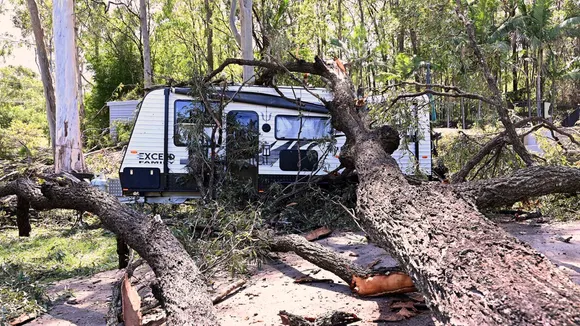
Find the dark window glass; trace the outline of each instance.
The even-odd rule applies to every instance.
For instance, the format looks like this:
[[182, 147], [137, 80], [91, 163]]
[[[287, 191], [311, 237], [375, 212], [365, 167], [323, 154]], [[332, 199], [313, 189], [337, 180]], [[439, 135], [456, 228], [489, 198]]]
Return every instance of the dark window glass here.
[[175, 103], [175, 114], [174, 137], [174, 144], [177, 146], [187, 146], [189, 135], [201, 121], [203, 121], [203, 128], [207, 139], [208, 145], [211, 137], [212, 131], [214, 124], [212, 121], [209, 113], [205, 112], [205, 107], [203, 103], [198, 101], [182, 100], [177, 100]]
[[277, 139], [290, 140], [317, 140], [329, 136], [332, 131], [329, 118], [324, 117], [288, 116], [280, 115], [275, 117], [275, 136]]
[[259, 143], [258, 139], [259, 135], [258, 128], [258, 117], [257, 113], [250, 111], [230, 111], [227, 116], [227, 152], [229, 157], [235, 159], [253, 159], [257, 156]]

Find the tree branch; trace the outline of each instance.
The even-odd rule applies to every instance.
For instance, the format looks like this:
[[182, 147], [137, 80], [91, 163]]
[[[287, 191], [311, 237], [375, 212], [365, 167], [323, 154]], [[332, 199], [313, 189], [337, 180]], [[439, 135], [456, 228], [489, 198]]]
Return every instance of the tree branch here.
[[456, 0], [456, 12], [459, 17], [465, 26], [470, 45], [475, 55], [478, 59], [486, 79], [487, 84], [493, 95], [492, 97], [500, 119], [506, 130], [506, 134], [510, 140], [515, 151], [522, 159], [528, 167], [529, 166], [533, 165], [533, 160], [525, 147], [519, 138], [511, 121], [501, 92], [497, 85], [497, 81], [493, 75], [479, 46], [476, 39], [474, 25], [466, 16], [461, 4], [461, 0]]
[[207, 83], [213, 78], [224, 70], [229, 65], [251, 66], [260, 67], [279, 73], [283, 73], [287, 71], [305, 73], [309, 73], [325, 77], [329, 77], [328, 71], [324, 69], [316, 62], [312, 63], [304, 61], [290, 62], [281, 64], [256, 60], [248, 60], [233, 58], [227, 58], [222, 64], [203, 79], [203, 82]]
[[207, 293], [205, 284], [201, 280], [199, 270], [190, 256], [159, 217], [155, 218], [135, 211], [122, 204], [114, 197], [74, 178], [63, 175], [40, 177], [38, 182], [33, 182], [29, 179], [18, 179], [7, 184], [0, 185], [0, 198], [10, 195], [15, 195], [25, 200], [36, 210], [63, 209], [71, 209], [91, 212], [99, 217], [104, 227], [118, 235], [150, 265], [158, 280], [164, 300], [164, 306], [168, 315], [168, 325], [216, 325], [217, 321], [210, 298]]
[[[510, 140], [507, 137], [506, 131], [504, 131], [485, 144], [478, 153], [471, 157], [467, 163], [461, 168], [461, 170], [454, 174], [451, 179], [451, 183], [455, 183], [464, 182], [471, 171], [475, 166], [496, 148], [505, 144]], [[573, 135], [555, 126], [549, 121], [540, 117], [530, 117], [513, 124], [514, 129], [523, 127], [530, 123], [542, 123], [533, 127], [530, 131], [518, 136], [518, 140], [522, 138], [526, 135], [542, 127], [545, 127], [566, 136], [574, 143], [580, 146], [580, 142], [575, 139]]]
[[493, 105], [495, 105], [495, 103], [487, 98], [483, 96], [477, 94], [471, 93], [450, 93], [442, 92], [431, 90], [425, 90], [420, 92], [414, 93], [407, 93], [399, 95], [391, 101], [390, 108], [399, 100], [405, 98], [409, 98], [416, 97], [428, 94], [440, 96], [444, 97], [459, 98], [464, 98], [481, 100], [483, 102]]
[[462, 183], [451, 185], [455, 192], [466, 198], [474, 201], [478, 208], [483, 209], [504, 206], [508, 206], [525, 199], [555, 193], [575, 193], [580, 191], [580, 169], [562, 166], [535, 166], [519, 170], [508, 176], [484, 180]]

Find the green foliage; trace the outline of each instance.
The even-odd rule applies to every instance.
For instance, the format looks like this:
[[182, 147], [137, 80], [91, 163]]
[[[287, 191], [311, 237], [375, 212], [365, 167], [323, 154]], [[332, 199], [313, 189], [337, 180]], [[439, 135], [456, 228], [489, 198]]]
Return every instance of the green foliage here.
[[[142, 87], [143, 71], [141, 57], [140, 41], [133, 37], [133, 32], [139, 30], [139, 22], [123, 8], [112, 9], [105, 21], [102, 16], [102, 6], [92, 9], [95, 15], [86, 18], [95, 24], [94, 29], [85, 30], [82, 36], [85, 41], [82, 46], [85, 50], [85, 58], [87, 62], [87, 68], [93, 75], [93, 83], [85, 99], [85, 114], [82, 128], [85, 132], [85, 146], [91, 148], [95, 146], [106, 146], [110, 141], [102, 141], [104, 130], [109, 127], [109, 113], [105, 103], [109, 101], [134, 99], [142, 97]], [[124, 24], [134, 24], [134, 31], [126, 32]]]
[[45, 105], [41, 81], [36, 74], [27, 68], [8, 66], [0, 69], [0, 159], [36, 158], [40, 152], [48, 146], [48, 125], [46, 121]]
[[[456, 173], [464, 166], [467, 161], [481, 149], [482, 145], [498, 134], [494, 133], [485, 133], [480, 130], [475, 130], [468, 135], [463, 133], [445, 134], [438, 144], [439, 158], [449, 170], [449, 175]], [[502, 146], [483, 159], [471, 172], [468, 177], [468, 180], [487, 179], [508, 174], [520, 168], [525, 167], [523, 163], [510, 146]]]
[[[204, 205], [189, 208], [189, 217], [181, 220], [174, 228], [174, 233], [184, 245], [186, 249], [197, 261], [199, 267], [203, 271], [214, 273], [218, 270], [226, 270], [233, 274], [246, 273], [251, 265], [259, 265], [263, 256], [268, 252], [266, 244], [256, 238], [257, 232], [262, 226], [263, 221], [259, 207], [249, 205], [240, 209], [224, 201], [212, 201]], [[180, 207], [181, 211], [189, 207]]]
[[115, 239], [110, 233], [101, 229], [91, 230], [75, 230], [71, 231], [70, 226], [61, 226], [53, 224], [34, 227], [30, 238], [18, 237], [17, 230], [7, 230], [0, 232], [0, 308], [0, 324], [24, 313], [34, 313], [44, 311], [49, 303], [45, 290], [48, 283], [72, 277], [91, 275], [98, 272], [114, 268], [117, 261], [115, 249]]

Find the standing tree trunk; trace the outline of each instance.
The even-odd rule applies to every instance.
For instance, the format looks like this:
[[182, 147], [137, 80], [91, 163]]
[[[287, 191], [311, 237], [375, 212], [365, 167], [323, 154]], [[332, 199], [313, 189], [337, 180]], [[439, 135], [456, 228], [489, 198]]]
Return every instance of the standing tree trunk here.
[[36, 50], [41, 78], [43, 84], [43, 88], [46, 104], [46, 112], [52, 148], [53, 156], [55, 155], [55, 126], [56, 106], [55, 95], [49, 60], [44, 40], [44, 32], [40, 20], [37, 5], [35, 0], [27, 0], [27, 4], [30, 16], [33, 33], [35, 38]]
[[404, 50], [405, 30], [403, 26], [399, 27], [399, 30], [397, 34], [397, 53], [403, 53], [404, 51]]
[[74, 8], [72, 0], [54, 0], [53, 5], [53, 24], [55, 45], [56, 77], [56, 103], [57, 107], [56, 134], [55, 171], [58, 173], [62, 171], [71, 171], [82, 172], [86, 171], [82, 149], [79, 113], [78, 75], [77, 54], [74, 23]]
[[209, 0], [204, 0], [204, 4], [206, 16], [206, 40], [207, 52], [206, 56], [207, 56], [206, 60], [208, 67], [208, 71], [212, 71], [214, 69], [213, 46], [213, 31], [211, 22], [213, 13], [212, 11], [211, 4]]
[[518, 86], [517, 66], [518, 62], [517, 43], [517, 39], [518, 35], [517, 31], [513, 31], [511, 39], [512, 55], [512, 90], [514, 94], [514, 96], [517, 96]]
[[538, 48], [537, 65], [536, 88], [536, 98], [537, 112], [537, 116], [540, 117], [542, 116], [542, 79], [543, 57], [543, 48], [541, 44], [540, 44]]
[[528, 51], [529, 53], [529, 48], [526, 41], [526, 43], [524, 43], [525, 53], [525, 54], [523, 58], [524, 62], [524, 72], [525, 76], [526, 90], [527, 104], [529, 117], [532, 117], [531, 98], [531, 90], [529, 68], [529, 58]]
[[[252, 17], [252, 0], [239, 0], [240, 10], [240, 16], [241, 34], [238, 30], [235, 23], [236, 6], [237, 0], [232, 0], [231, 4], [229, 20], [230, 27], [235, 38], [242, 51], [242, 58], [245, 60], [253, 60], [253, 49], [252, 45], [253, 43], [252, 28], [253, 24]], [[243, 65], [243, 82], [253, 82], [254, 78], [254, 72], [252, 66]]]
[[143, 57], [144, 79], [144, 88], [149, 89], [152, 85], [152, 71], [151, 58], [150, 37], [148, 25], [147, 10], [147, 0], [140, 0], [139, 12], [140, 24], [141, 35], [143, 44]]
[[[248, 60], [254, 60], [253, 51], [253, 42], [252, 29], [253, 25], [252, 12], [252, 0], [240, 0], [241, 33], [241, 41], [242, 55], [243, 59]], [[253, 66], [243, 66], [243, 81], [251, 83], [254, 79], [254, 70]]]

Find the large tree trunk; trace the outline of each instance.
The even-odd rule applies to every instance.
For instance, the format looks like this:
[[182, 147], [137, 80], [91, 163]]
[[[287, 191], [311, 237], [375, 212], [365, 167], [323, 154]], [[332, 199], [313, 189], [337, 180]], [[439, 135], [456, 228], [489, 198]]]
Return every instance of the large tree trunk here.
[[27, 201], [33, 209], [44, 210], [59, 208], [80, 210], [93, 213], [99, 217], [104, 227], [118, 235], [150, 265], [156, 275], [163, 298], [163, 303], [168, 315], [168, 325], [217, 325], [212, 303], [200, 278], [200, 273], [193, 260], [159, 217], [154, 218], [132, 210], [112, 196], [82, 182], [69, 180], [65, 177], [44, 178], [41, 182], [35, 183], [28, 179], [20, 179], [0, 187], [0, 198], [9, 195], [17, 195], [19, 199]]
[[445, 324], [504, 325], [572, 325], [580, 321], [580, 289], [564, 273], [559, 270], [542, 255], [511, 236], [480, 214], [474, 206], [463, 200], [449, 189], [428, 186], [412, 187], [408, 185], [393, 159], [385, 153], [376, 141], [357, 142], [356, 151], [356, 167], [359, 174], [359, 184], [357, 193], [360, 223], [376, 244], [392, 252], [425, 296], [437, 320]]
[[33, 33], [35, 38], [36, 50], [41, 78], [43, 85], [43, 91], [45, 96], [46, 106], [46, 112], [53, 155], [55, 154], [55, 128], [56, 104], [55, 95], [49, 60], [44, 40], [44, 32], [40, 20], [37, 5], [35, 0], [27, 0], [27, 4], [30, 16]]
[[374, 242], [390, 252], [400, 263], [426, 298], [437, 320], [447, 324], [508, 325], [565, 325], [580, 321], [580, 288], [542, 255], [508, 234], [481, 214], [474, 205], [454, 193], [450, 187], [424, 186], [410, 186], [400, 170], [396, 162], [385, 150], [382, 143], [355, 118], [353, 86], [347, 78], [335, 72], [331, 78], [335, 98], [328, 107], [333, 117], [335, 127], [354, 140], [354, 163], [359, 176], [359, 185], [357, 189], [357, 205], [359, 222]]
[[148, 25], [147, 6], [147, 0], [140, 0], [139, 12], [140, 24], [141, 35], [143, 44], [143, 58], [144, 80], [144, 88], [149, 89], [152, 85], [152, 69], [151, 58], [150, 37]]
[[53, 23], [56, 57], [56, 103], [57, 107], [56, 130], [55, 172], [70, 171], [82, 172], [86, 171], [82, 149], [79, 112], [78, 75], [77, 54], [75, 28], [74, 8], [72, 0], [55, 0], [53, 4]]
[[426, 297], [435, 317], [441, 322], [450, 324], [517, 325], [571, 324], [580, 320], [580, 289], [542, 255], [509, 235], [478, 212], [474, 205], [464, 200], [449, 187], [427, 185], [410, 187], [395, 161], [385, 150], [381, 141], [361, 123], [354, 108], [355, 101], [352, 84], [346, 77], [334, 72], [330, 77], [335, 98], [328, 107], [333, 117], [335, 127], [354, 140], [354, 163], [359, 176], [359, 184], [357, 192], [359, 222], [376, 244], [392, 252]]
[[[314, 63], [299, 62], [287, 64], [283, 67], [270, 63], [228, 59], [204, 80], [210, 79], [230, 64], [251, 64], [281, 72], [287, 71], [306, 72], [319, 75], [329, 81], [334, 99], [326, 105], [332, 117], [333, 127], [345, 133], [349, 144], [348, 153], [358, 173], [357, 203], [359, 223], [377, 245], [389, 251], [413, 279], [415, 285], [425, 296], [437, 320], [442, 323], [456, 325], [472, 324], [480, 325], [571, 325], [580, 322], [580, 288], [542, 255], [508, 234], [480, 213], [470, 197], [459, 195], [454, 187], [430, 184], [415, 186], [409, 184], [390, 154], [395, 150], [390, 146], [385, 146], [385, 141], [396, 136], [381, 129], [370, 131], [356, 111], [354, 87], [348, 77], [339, 69], [331, 69], [317, 56]], [[510, 183], [509, 178], [499, 182]], [[578, 188], [578, 182], [571, 181]]]

